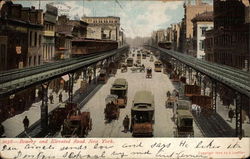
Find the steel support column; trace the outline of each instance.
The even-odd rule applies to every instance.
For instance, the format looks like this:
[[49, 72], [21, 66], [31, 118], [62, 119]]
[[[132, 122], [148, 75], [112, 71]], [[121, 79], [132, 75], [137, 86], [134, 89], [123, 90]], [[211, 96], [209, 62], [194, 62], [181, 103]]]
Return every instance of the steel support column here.
[[68, 74], [69, 78], [69, 84], [68, 89], [69, 87], [68, 93], [69, 99], [68, 100], [69, 102], [73, 102], [73, 93], [74, 79], [74, 73], [70, 73]]
[[197, 86], [198, 84], [201, 88], [202, 84], [202, 82], [201, 81], [203, 80], [201, 80], [202, 76], [200, 72], [196, 71], [196, 76]]
[[202, 81], [201, 83], [202, 79], [202, 74], [200, 72], [199, 75], [198, 82], [201, 87], [202, 83]]
[[217, 82], [213, 80], [212, 83], [212, 97], [213, 111], [216, 112], [216, 108], [217, 94]]
[[195, 83], [199, 86], [200, 86], [198, 81], [199, 75], [198, 71], [196, 71], [195, 79]]
[[47, 82], [41, 85], [42, 89], [42, 98], [41, 113], [41, 127], [44, 132], [47, 131], [48, 127], [48, 92], [49, 82]]
[[242, 138], [242, 112], [241, 114], [242, 108], [242, 100], [241, 102], [242, 98], [242, 95], [240, 93], [236, 92], [236, 111], [235, 109], [236, 117], [236, 131], [235, 133], [236, 137]]
[[190, 68], [188, 68], [188, 72], [189, 78], [188, 76], [189, 80], [189, 84], [192, 84], [191, 80], [192, 82], [192, 69]]
[[177, 62], [177, 65], [178, 75], [181, 75], [181, 64], [178, 60]]
[[87, 78], [87, 69], [85, 68], [83, 68], [83, 79], [86, 80]]
[[207, 81], [205, 80], [205, 76], [203, 76], [202, 85], [203, 83], [203, 94], [205, 97], [206, 93]]
[[97, 75], [96, 74], [96, 70], [97, 68], [95, 64], [93, 68], [94, 70], [93, 69], [94, 73], [94, 81], [95, 79], [94, 83], [96, 84], [97, 82], [96, 77]]
[[182, 65], [184, 66], [184, 74], [182, 75], [186, 77], [187, 72], [186, 74], [187, 71], [186, 66]]

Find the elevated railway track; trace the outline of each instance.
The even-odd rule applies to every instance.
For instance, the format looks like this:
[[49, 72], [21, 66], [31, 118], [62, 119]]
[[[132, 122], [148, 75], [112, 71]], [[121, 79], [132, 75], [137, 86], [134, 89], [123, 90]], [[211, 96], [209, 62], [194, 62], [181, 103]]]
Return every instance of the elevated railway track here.
[[116, 50], [111, 51], [92, 54], [77, 58], [73, 58], [53, 63], [46, 64], [34, 67], [15, 70], [0, 73], [0, 97], [7, 96], [5, 95], [10, 95], [18, 91], [26, 88], [30, 86], [45, 82], [60, 76], [70, 73], [74, 72], [84, 67], [86, 67], [103, 60], [108, 58], [119, 54], [127, 50], [129, 46], [125, 46], [121, 48]]
[[160, 51], [162, 56], [163, 55], [167, 55], [172, 57], [177, 60], [198, 71], [205, 75], [206, 75], [214, 80], [215, 80], [226, 85], [236, 91], [249, 97], [250, 97], [250, 74], [247, 72], [237, 69], [223, 65], [218, 64], [198, 59], [172, 50], [167, 50], [167, 49], [152, 47], [147, 45], [145, 46], [155, 50], [156, 51]]

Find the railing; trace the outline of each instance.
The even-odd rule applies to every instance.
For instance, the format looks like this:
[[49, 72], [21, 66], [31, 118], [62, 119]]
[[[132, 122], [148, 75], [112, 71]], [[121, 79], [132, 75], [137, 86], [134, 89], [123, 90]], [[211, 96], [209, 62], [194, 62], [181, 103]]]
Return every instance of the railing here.
[[165, 50], [167, 49], [153, 47], [146, 45], [148, 47], [161, 51], [162, 56], [163, 55], [168, 55], [187, 65], [200, 72], [212, 78], [213, 79], [218, 81], [241, 93], [249, 97], [250, 97], [250, 73], [234, 68], [223, 65], [218, 64], [202, 60], [189, 56], [185, 54], [181, 53], [171, 50]]
[[52, 79], [66, 74], [72, 72], [73, 72], [81, 68], [88, 66], [97, 62], [105, 59], [128, 49], [128, 46], [125, 46], [119, 49], [107, 52], [104, 52], [96, 54], [92, 54], [87, 56], [65, 60], [57, 62], [29, 68], [26, 68], [18, 70], [14, 70], [7, 72], [0, 73], [0, 97], [7, 95], [9, 95], [17, 91], [17, 90], [21, 90], [28, 87], [32, 85], [38, 84]]

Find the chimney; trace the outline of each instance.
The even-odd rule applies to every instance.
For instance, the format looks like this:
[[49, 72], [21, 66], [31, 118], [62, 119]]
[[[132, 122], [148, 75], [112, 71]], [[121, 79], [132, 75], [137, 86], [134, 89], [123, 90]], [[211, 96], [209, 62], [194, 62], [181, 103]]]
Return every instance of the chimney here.
[[36, 9], [37, 15], [37, 24], [43, 25], [43, 10], [39, 9], [37, 11]]

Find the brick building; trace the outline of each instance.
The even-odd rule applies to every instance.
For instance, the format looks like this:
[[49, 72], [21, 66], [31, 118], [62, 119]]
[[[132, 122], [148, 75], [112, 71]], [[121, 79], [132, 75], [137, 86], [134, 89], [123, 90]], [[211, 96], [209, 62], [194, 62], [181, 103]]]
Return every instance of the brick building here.
[[172, 44], [172, 48], [173, 50], [177, 50], [177, 52], [180, 48], [180, 39], [181, 23], [177, 23], [175, 24], [171, 24], [171, 26], [166, 29], [166, 41], [171, 42]]
[[109, 16], [107, 17], [83, 17], [82, 20], [83, 21], [89, 24], [87, 28], [87, 38], [96, 39], [104, 39], [117, 41], [119, 43], [119, 47], [123, 42], [120, 40], [124, 39], [124, 37], [120, 37], [124, 35], [123, 33], [121, 36], [120, 23], [120, 19], [119, 17]]
[[206, 59], [211, 60], [214, 62], [234, 67], [241, 69], [248, 70], [249, 72], [249, 57], [250, 59], [249, 51], [250, 53], [249, 44], [249, 22], [245, 20], [247, 19], [246, 12], [249, 6], [249, 2], [244, 0], [230, 0], [224, 1], [218, 0], [214, 0], [214, 29], [206, 34], [206, 42], [208, 45], [206, 49]]
[[[0, 10], [0, 71], [15, 69], [37, 65], [42, 62], [42, 41], [43, 19], [42, 10], [38, 10], [33, 7], [23, 7], [19, 4], [14, 4], [10, 1], [1, 1]], [[0, 122], [6, 119], [24, 111], [26, 109], [31, 106], [35, 99], [35, 89], [36, 88], [32, 87], [16, 93], [4, 98], [0, 98]]]
[[1, 57], [0, 64], [0, 70], [5, 70], [30, 66], [37, 65], [41, 63], [41, 57], [42, 53], [41, 46], [41, 40], [43, 25], [42, 14], [42, 10], [38, 10], [33, 7], [29, 8], [23, 6], [19, 4], [14, 4], [10, 1], [6, 1], [5, 3], [2, 3], [0, 17], [0, 24], [1, 28], [0, 32], [1, 46], [0, 51], [1, 49], [0, 56]]
[[57, 19], [58, 12], [57, 8], [52, 6], [52, 5], [47, 4], [46, 7], [46, 11], [44, 14], [44, 23], [43, 40], [43, 61], [46, 62], [52, 61], [54, 57], [55, 49], [55, 27]]
[[71, 45], [71, 40], [75, 38], [86, 38], [87, 34], [87, 29], [88, 23], [78, 20], [70, 20], [66, 15], [62, 15], [58, 17], [58, 19], [56, 27], [56, 54], [55, 52], [56, 59], [62, 59], [69, 58], [71, 54], [72, 44]]

